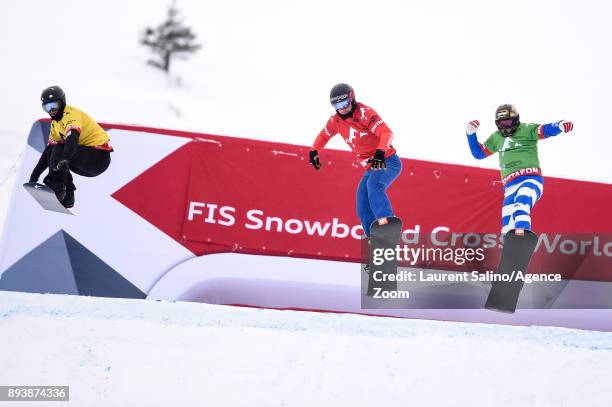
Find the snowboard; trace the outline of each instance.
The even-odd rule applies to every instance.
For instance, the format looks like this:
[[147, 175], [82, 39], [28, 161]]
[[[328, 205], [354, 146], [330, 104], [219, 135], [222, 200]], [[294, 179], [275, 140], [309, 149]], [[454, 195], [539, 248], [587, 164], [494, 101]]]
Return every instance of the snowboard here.
[[397, 281], [376, 281], [374, 278], [374, 271], [381, 271], [384, 276], [397, 274], [398, 262], [396, 258], [390, 261], [384, 261], [382, 265], [376, 265], [373, 262], [375, 249], [394, 249], [399, 244], [402, 230], [402, 222], [400, 218], [394, 217], [386, 217], [373, 222], [370, 229], [370, 248], [368, 285], [367, 296], [371, 297], [375, 294], [377, 287], [384, 291], [397, 291]]
[[68, 214], [72, 215], [72, 212], [63, 206], [58, 200], [53, 190], [45, 185], [34, 182], [24, 183], [23, 186], [28, 192], [44, 209], [60, 213]]
[[[497, 270], [497, 274], [511, 275], [515, 270], [520, 271], [526, 274], [533, 253], [537, 243], [537, 235], [530, 231], [520, 229], [518, 230], [512, 230], [505, 235], [503, 247], [500, 262]], [[524, 282], [515, 278], [514, 281], [503, 282], [493, 281], [492, 286], [485, 304], [485, 308], [490, 310], [510, 313], [514, 313], [516, 309], [520, 292], [524, 284]]]

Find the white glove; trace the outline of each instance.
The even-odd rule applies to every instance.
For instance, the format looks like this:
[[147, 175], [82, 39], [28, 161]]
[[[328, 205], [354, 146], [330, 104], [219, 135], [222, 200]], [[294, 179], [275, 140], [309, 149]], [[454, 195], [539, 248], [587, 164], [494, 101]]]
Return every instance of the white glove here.
[[573, 123], [569, 121], [561, 120], [556, 124], [559, 129], [563, 133], [567, 133], [573, 130]]
[[475, 134], [480, 124], [478, 120], [473, 120], [468, 123], [466, 127], [466, 134], [469, 135]]

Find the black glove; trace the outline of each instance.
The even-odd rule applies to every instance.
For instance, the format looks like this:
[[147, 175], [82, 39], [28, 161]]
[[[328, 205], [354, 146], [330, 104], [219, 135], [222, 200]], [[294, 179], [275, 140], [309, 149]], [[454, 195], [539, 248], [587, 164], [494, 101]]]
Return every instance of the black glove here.
[[315, 169], [318, 170], [321, 168], [320, 160], [318, 155], [318, 151], [316, 150], [311, 150], [309, 154], [309, 160], [310, 164], [312, 164]]
[[61, 159], [57, 164], [54, 169], [55, 171], [60, 172], [64, 171], [68, 171], [69, 169], [70, 160], [66, 159]]
[[375, 170], [384, 169], [386, 168], [385, 159], [385, 151], [383, 150], [377, 149], [372, 159], [370, 159], [371, 167], [371, 168]]

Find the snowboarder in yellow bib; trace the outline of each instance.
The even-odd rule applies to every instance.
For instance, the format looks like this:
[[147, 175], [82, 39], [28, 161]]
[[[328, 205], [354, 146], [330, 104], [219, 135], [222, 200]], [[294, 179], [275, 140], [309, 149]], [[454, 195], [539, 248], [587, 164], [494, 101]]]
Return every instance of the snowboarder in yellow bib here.
[[30, 182], [37, 182], [43, 171], [49, 169], [48, 175], [44, 178], [43, 183], [52, 189], [63, 206], [67, 208], [74, 206], [74, 192], [76, 188], [73, 182], [72, 172], [82, 176], [94, 177], [104, 172], [110, 166], [110, 154], [113, 150], [110, 144], [110, 139], [106, 132], [86, 113], [75, 107], [66, 104], [65, 92], [58, 86], [53, 86], [43, 90], [41, 97], [42, 107], [51, 117], [51, 126], [48, 143], [30, 177]]

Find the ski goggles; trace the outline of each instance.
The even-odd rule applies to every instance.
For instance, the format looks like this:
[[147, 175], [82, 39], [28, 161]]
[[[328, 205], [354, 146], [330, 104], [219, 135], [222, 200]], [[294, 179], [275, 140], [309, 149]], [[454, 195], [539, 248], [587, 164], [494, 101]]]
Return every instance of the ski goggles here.
[[[341, 110], [347, 108], [350, 104], [350, 99], [348, 95], [344, 95], [344, 99], [342, 100], [331, 100], [331, 103], [335, 110]], [[338, 99], [340, 98], [336, 98], [334, 99]]]
[[505, 129], [510, 128], [517, 125], [517, 118], [509, 118], [507, 119], [499, 119], [495, 121], [496, 125], [498, 129]]
[[49, 113], [54, 110], [59, 110], [60, 106], [60, 102], [58, 101], [52, 101], [54, 102], [43, 103], [42, 107], [45, 112]]

